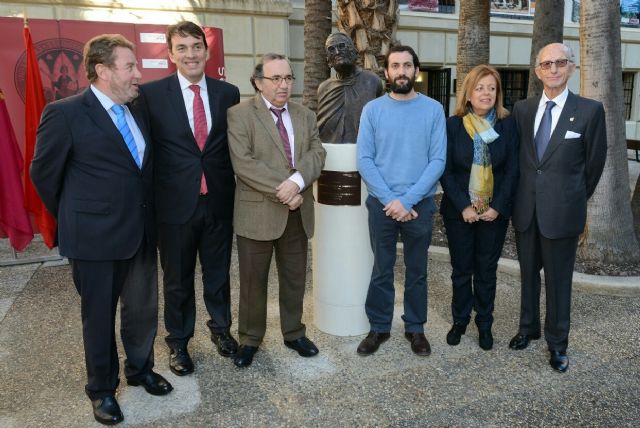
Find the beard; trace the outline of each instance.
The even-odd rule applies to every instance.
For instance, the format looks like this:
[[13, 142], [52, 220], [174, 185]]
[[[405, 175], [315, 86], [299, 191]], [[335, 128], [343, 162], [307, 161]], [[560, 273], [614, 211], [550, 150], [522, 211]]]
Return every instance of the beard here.
[[[407, 94], [412, 91], [413, 87], [414, 87], [415, 77], [411, 78], [403, 75], [398, 77], [391, 82], [390, 88], [393, 93], [402, 94]], [[406, 79], [407, 81], [406, 83], [400, 84], [397, 81], [400, 79]]]

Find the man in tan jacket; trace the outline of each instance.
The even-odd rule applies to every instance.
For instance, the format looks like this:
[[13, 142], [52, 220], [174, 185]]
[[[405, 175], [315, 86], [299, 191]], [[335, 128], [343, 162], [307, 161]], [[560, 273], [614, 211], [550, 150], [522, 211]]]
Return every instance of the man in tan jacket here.
[[290, 101], [294, 77], [290, 64], [285, 56], [277, 54], [266, 54], [255, 67], [251, 81], [257, 92], [255, 98], [243, 102], [228, 110], [228, 136], [231, 159], [237, 179], [234, 210], [234, 226], [237, 236], [240, 278], [239, 330], [240, 348], [234, 359], [234, 364], [239, 367], [249, 366], [265, 334], [268, 278], [273, 249], [275, 249], [279, 281], [279, 293], [281, 328], [286, 346], [295, 350], [304, 358], [318, 354], [318, 349], [305, 335], [305, 325], [301, 322], [305, 284], [308, 239], [312, 237], [314, 225], [312, 184], [319, 176], [325, 161], [325, 152], [320, 141], [314, 113], [305, 107]]

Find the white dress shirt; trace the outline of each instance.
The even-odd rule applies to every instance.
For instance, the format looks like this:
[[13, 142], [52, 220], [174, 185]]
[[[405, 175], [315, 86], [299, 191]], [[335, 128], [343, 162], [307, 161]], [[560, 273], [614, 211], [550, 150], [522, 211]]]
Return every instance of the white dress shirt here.
[[[127, 106], [128, 105], [122, 105], [124, 111], [125, 119], [135, 141], [141, 165], [143, 163], [146, 144], [143, 136], [139, 128]], [[92, 91], [96, 96], [101, 104], [106, 110], [113, 122], [117, 126], [117, 117], [111, 108], [116, 104], [111, 98], [102, 92], [93, 85], [90, 86]]]
[[[194, 124], [193, 104], [195, 93], [189, 87], [192, 83], [178, 72], [176, 73], [177, 75], [186, 109], [190, 127], [195, 137]], [[207, 124], [207, 131], [210, 132], [212, 124], [211, 114], [205, 76], [204, 73], [200, 81], [196, 83], [200, 88], [200, 95], [203, 101]]]
[[[271, 104], [263, 95], [262, 97], [268, 109], [274, 108], [278, 110], [282, 108], [286, 109], [282, 113], [282, 119], [288, 136], [291, 153], [292, 167], [295, 168], [295, 141], [292, 122], [287, 103], [282, 107], [277, 107]], [[288, 178], [299, 186], [300, 191], [304, 190], [305, 184], [302, 175], [296, 171]], [[274, 113], [269, 110], [274, 121], [276, 124], [278, 119]]]
[[556, 104], [551, 110], [551, 116], [552, 120], [551, 127], [551, 134], [552, 134], [557, 124], [562, 111], [568, 97], [569, 92], [568, 87], [565, 87], [564, 91], [558, 96], [551, 100], [547, 97], [545, 93], [542, 94], [535, 118], [534, 131], [535, 129], [534, 138], [537, 132], [545, 110], [547, 101], [552, 101]]

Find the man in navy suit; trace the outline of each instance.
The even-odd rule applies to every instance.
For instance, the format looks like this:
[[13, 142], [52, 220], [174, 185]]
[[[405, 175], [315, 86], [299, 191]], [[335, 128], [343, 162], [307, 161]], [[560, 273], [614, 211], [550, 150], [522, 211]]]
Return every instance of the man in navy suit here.
[[587, 201], [594, 192], [603, 170], [606, 158], [607, 146], [605, 112], [601, 103], [574, 94], [567, 89], [567, 82], [575, 70], [574, 55], [569, 47], [560, 43], [552, 43], [542, 48], [536, 58], [536, 75], [543, 82], [544, 94], [515, 103], [513, 112], [520, 135], [520, 177], [514, 205], [513, 222], [516, 234], [521, 275], [521, 311], [519, 331], [509, 344], [510, 348], [518, 350], [526, 348], [531, 341], [541, 337], [539, 301], [541, 284], [540, 269], [544, 268], [546, 299], [545, 337], [550, 353], [549, 363], [554, 370], [564, 373], [570, 364], [566, 353], [568, 342], [572, 280], [578, 239], [586, 223]]
[[141, 89], [145, 107], [150, 119], [151, 135], [156, 157], [155, 180], [160, 257], [164, 275], [165, 326], [169, 334], [166, 338], [170, 351], [170, 370], [180, 376], [193, 372], [194, 366], [186, 346], [194, 333], [196, 314], [194, 282], [196, 259], [199, 255], [202, 272], [204, 302], [210, 318], [207, 324], [211, 332], [211, 338], [222, 356], [235, 356], [238, 344], [231, 335], [230, 284], [229, 272], [233, 231], [232, 222], [235, 182], [228, 150], [226, 112], [228, 108], [240, 101], [238, 88], [228, 83], [210, 78], [204, 72], [209, 55], [207, 41], [202, 28], [192, 22], [182, 21], [167, 28], [167, 40], [170, 60], [177, 66], [177, 73], [163, 79], [143, 85]]
[[127, 358], [125, 362], [125, 373], [129, 385], [142, 386], [152, 395], [167, 395], [173, 388], [163, 377], [153, 371], [153, 345], [157, 330], [157, 271], [152, 182], [152, 155], [146, 118], [128, 104], [138, 96], [138, 83], [141, 77], [133, 50], [133, 44], [120, 35], [107, 34], [92, 38], [84, 47], [84, 61], [90, 88], [80, 94], [50, 104], [45, 108], [37, 135], [36, 153], [31, 165], [31, 179], [46, 207], [58, 220], [59, 253], [69, 258], [74, 282], [81, 299], [81, 311], [88, 383], [84, 389], [92, 402], [95, 420], [104, 424], [116, 424], [124, 419], [115, 397], [119, 370], [115, 331], [115, 319], [118, 300], [121, 304], [121, 336]]

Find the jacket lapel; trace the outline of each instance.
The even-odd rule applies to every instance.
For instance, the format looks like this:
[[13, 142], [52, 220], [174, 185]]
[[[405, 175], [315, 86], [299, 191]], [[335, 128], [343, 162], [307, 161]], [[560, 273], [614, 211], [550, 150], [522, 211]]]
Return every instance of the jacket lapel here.
[[523, 139], [522, 143], [524, 147], [527, 156], [534, 165], [538, 163], [534, 139], [535, 131], [535, 119], [541, 96], [537, 96], [526, 101], [524, 106], [525, 108], [522, 114], [525, 119], [524, 122], [524, 126], [522, 130], [523, 134]]
[[137, 108], [133, 107], [129, 103], [129, 108], [132, 115], [141, 132], [142, 135], [145, 142], [145, 147], [141, 169], [144, 169], [150, 160], [151, 146], [151, 140], [149, 130], [147, 124], [142, 114]]
[[571, 121], [573, 121], [575, 117], [577, 104], [576, 102], [576, 98], [570, 91], [562, 111], [555, 128], [551, 135], [547, 148], [540, 162], [541, 165], [546, 162], [563, 141], [567, 130]]
[[301, 156], [301, 151], [304, 140], [302, 125], [303, 121], [303, 114], [301, 110], [294, 104], [289, 102], [290, 112], [294, 133], [294, 163], [297, 163]]
[[87, 108], [87, 113], [99, 129], [105, 133], [110, 141], [117, 142], [116, 146], [123, 156], [127, 159], [131, 166], [137, 170], [139, 169], [132, 156], [122, 136], [111, 118], [91, 89], [89, 88], [84, 92], [83, 101]]
[[220, 94], [213, 90], [213, 83], [210, 82], [214, 79], [205, 76], [207, 85], [207, 92], [209, 105], [209, 109], [211, 117], [211, 128], [208, 135], [204, 150], [209, 150], [212, 146], [212, 138], [215, 132], [216, 132], [215, 125], [216, 124], [221, 110], [220, 105]]

